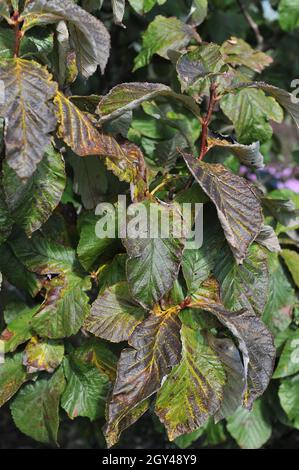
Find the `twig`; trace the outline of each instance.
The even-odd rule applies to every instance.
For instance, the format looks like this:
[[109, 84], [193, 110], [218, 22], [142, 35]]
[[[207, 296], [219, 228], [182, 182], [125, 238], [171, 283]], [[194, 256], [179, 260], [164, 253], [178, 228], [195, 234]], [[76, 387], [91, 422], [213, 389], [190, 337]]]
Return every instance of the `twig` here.
[[262, 49], [264, 41], [264, 39], [260, 32], [259, 28], [258, 26], [249, 13], [246, 8], [243, 2], [243, 0], [237, 0], [237, 2], [239, 6], [244, 17], [253, 31], [256, 37], [257, 42], [260, 50], [261, 49]]
[[208, 150], [207, 142], [208, 132], [208, 128], [211, 121], [212, 116], [215, 105], [219, 99], [217, 95], [217, 85], [216, 83], [212, 83], [210, 87], [210, 98], [209, 102], [208, 111], [206, 115], [202, 120], [202, 126], [201, 145], [199, 157], [198, 156], [199, 160], [202, 160], [206, 154]]
[[18, 11], [15, 11], [12, 16], [11, 18], [13, 26], [14, 26], [15, 36], [14, 56], [16, 58], [19, 56], [20, 46], [23, 35], [23, 33], [21, 30], [21, 26], [20, 15]]

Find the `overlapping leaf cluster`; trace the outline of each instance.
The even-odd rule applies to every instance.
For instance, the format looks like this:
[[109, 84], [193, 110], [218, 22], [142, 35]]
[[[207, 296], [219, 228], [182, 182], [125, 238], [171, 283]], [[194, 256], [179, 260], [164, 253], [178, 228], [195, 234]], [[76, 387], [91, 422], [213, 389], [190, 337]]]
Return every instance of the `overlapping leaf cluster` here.
[[[80, 96], [72, 93], [72, 86], [99, 71], [103, 74], [110, 54], [110, 35], [104, 23], [91, 13], [101, 9], [90, 2], [56, 1], [1, 2], [0, 75], [5, 93], [0, 101], [2, 169], [0, 183], [0, 252], [2, 329], [1, 338], [7, 360], [0, 367], [0, 406], [9, 401], [13, 418], [20, 430], [40, 442], [57, 442], [62, 409], [72, 419], [81, 416], [102, 424], [108, 446], [116, 444], [122, 432], [151, 408], [165, 427], [169, 438], [184, 447], [212, 427], [216, 431], [226, 418], [228, 431], [242, 447], [260, 447], [271, 435], [270, 423], [264, 416], [262, 397], [267, 389], [275, 366], [276, 345], [281, 355], [273, 378], [282, 380], [279, 390], [280, 402], [289, 423], [298, 428], [299, 419], [296, 398], [298, 394], [298, 332], [293, 310], [298, 282], [298, 197], [267, 192], [237, 174], [240, 162], [252, 170], [264, 168], [263, 146], [272, 136], [271, 121], [282, 122], [285, 108], [299, 128], [299, 107], [289, 92], [254, 78], [272, 63], [272, 57], [232, 35], [221, 44], [203, 42], [198, 30], [208, 13], [208, 1], [193, 0], [187, 23], [176, 17], [157, 14], [143, 34], [141, 48], [135, 59], [134, 71], [145, 67], [156, 54], [169, 62], [173, 76], [173, 88], [156, 81], [120, 83], [103, 95]], [[117, 195], [125, 193], [132, 213], [141, 207], [148, 213], [154, 209], [157, 221], [169, 218], [173, 224], [184, 224], [180, 207], [185, 201], [204, 204], [203, 246], [189, 250], [184, 235], [151, 238], [147, 226], [147, 238], [133, 239], [126, 234], [98, 239], [95, 226], [105, 221], [94, 210], [100, 201], [111, 201], [117, 210]], [[129, 1], [132, 8], [140, 15], [165, 1]], [[114, 23], [122, 25], [125, 16], [124, 1], [112, 1]], [[281, 26], [286, 29], [293, 27], [286, 16], [287, 2], [281, 0]], [[215, 115], [226, 118], [230, 134], [224, 135]], [[244, 437], [244, 428], [251, 419], [253, 431]], [[116, 211], [110, 216], [117, 228]], [[2, 50], [1, 37], [8, 46]]]

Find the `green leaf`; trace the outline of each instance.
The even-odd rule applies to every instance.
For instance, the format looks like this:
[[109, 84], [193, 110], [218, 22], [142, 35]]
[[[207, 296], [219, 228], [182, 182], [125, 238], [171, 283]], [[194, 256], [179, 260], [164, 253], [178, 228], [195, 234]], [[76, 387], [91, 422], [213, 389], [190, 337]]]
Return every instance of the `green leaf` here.
[[115, 215], [111, 213], [111, 219], [110, 218], [109, 214], [103, 216], [105, 219], [99, 216], [96, 216], [92, 214], [88, 214], [83, 219], [79, 242], [77, 248], [78, 257], [83, 267], [88, 271], [89, 271], [98, 266], [98, 260], [107, 250], [111, 251], [111, 255], [118, 248], [119, 242], [117, 238], [109, 238], [108, 236], [104, 238], [98, 237], [96, 232], [97, 224], [102, 219], [101, 226], [105, 223], [106, 220], [111, 220], [111, 222], [116, 224]]
[[2, 245], [6, 240], [9, 236], [11, 231], [12, 226], [12, 222], [6, 202], [5, 197], [3, 190], [2, 184], [0, 184], [0, 245]]
[[198, 429], [212, 415], [218, 410], [222, 399], [222, 392], [225, 381], [225, 372], [221, 363], [218, 357], [209, 346], [202, 344], [202, 339], [200, 333], [188, 327], [183, 324], [181, 331], [182, 347], [182, 359], [179, 365], [175, 367], [167, 378], [157, 396], [155, 411], [162, 422], [166, 427], [169, 439], [171, 441], [183, 434], [189, 433]]
[[32, 327], [36, 333], [40, 336], [54, 339], [68, 337], [78, 332], [90, 310], [89, 297], [85, 292], [91, 288], [89, 279], [75, 272], [65, 275], [61, 275], [52, 279], [44, 284], [46, 290], [45, 299], [32, 321]]
[[205, 431], [205, 427], [203, 426], [195, 431], [194, 431], [194, 432], [182, 435], [175, 439], [175, 444], [181, 449], [185, 449], [189, 447], [203, 435]]
[[120, 282], [108, 288], [104, 292], [100, 294], [93, 304], [90, 313], [85, 322], [84, 328], [98, 337], [114, 342], [127, 341], [130, 337], [137, 326], [144, 318], [144, 311], [131, 297], [128, 286], [126, 282]]
[[19, 59], [13, 59], [0, 62], [0, 74], [6, 90], [4, 103], [0, 105], [0, 116], [4, 117], [6, 123], [5, 142], [7, 163], [15, 171], [21, 179], [28, 179], [34, 172], [38, 164], [42, 159], [45, 152], [51, 143], [50, 132], [55, 131], [56, 121], [54, 110], [49, 101], [54, 98], [58, 86], [52, 81], [52, 77], [45, 68], [35, 62]]
[[258, 400], [254, 404], [252, 411], [249, 411], [241, 408], [232, 416], [227, 419], [227, 428], [231, 435], [237, 442], [240, 447], [246, 449], [257, 449], [263, 446], [270, 438], [272, 433], [272, 429], [269, 421], [264, 414], [262, 401]]
[[70, 34], [70, 40], [76, 52], [77, 65], [81, 74], [86, 78], [92, 75], [96, 70], [99, 65], [103, 74], [109, 57], [110, 43], [110, 37], [106, 28], [102, 22], [75, 4], [70, 0], [64, 0], [63, 4], [57, 0], [35, 0], [27, 5], [22, 13], [22, 17], [24, 21], [23, 30], [27, 31], [34, 26], [59, 22], [61, 20], [67, 21]]
[[217, 258], [225, 242], [220, 226], [207, 220], [203, 224], [203, 245], [198, 249], [185, 249], [183, 253], [182, 270], [187, 286], [189, 295], [196, 292], [200, 286], [202, 282], [206, 280], [210, 275], [211, 271], [214, 270]]
[[111, 89], [107, 95], [103, 96], [99, 103], [96, 111], [100, 118], [100, 123], [101, 123], [114, 119], [127, 112], [134, 109], [144, 102], [152, 100], [160, 96], [168, 97], [180, 101], [192, 112], [197, 115], [201, 114], [198, 107], [192, 98], [176, 93], [168, 86], [158, 83], [150, 83], [134, 82], [132, 83], [125, 83], [118, 85]]
[[242, 38], [232, 37], [224, 43], [221, 47], [221, 52], [225, 57], [225, 61], [231, 65], [234, 66], [242, 65], [258, 73], [262, 72], [264, 68], [268, 67], [273, 61], [272, 57], [269, 56], [261, 51], [255, 50], [246, 42]]
[[299, 6], [297, 0], [280, 0], [278, 9], [279, 15], [279, 21], [281, 28], [285, 31], [292, 31], [299, 27]]
[[207, 15], [208, 9], [208, 1], [206, 0], [193, 0], [192, 3], [191, 9], [192, 15], [189, 21], [189, 23], [193, 26], [199, 26], [205, 19]]
[[267, 257], [264, 250], [255, 244], [250, 247], [249, 253], [242, 264], [238, 265], [234, 259], [228, 247], [221, 251], [218, 257], [214, 273], [220, 284], [221, 288], [221, 298], [226, 308], [233, 311], [243, 309], [252, 310], [258, 315], [262, 315], [264, 311], [268, 298], [268, 292], [269, 278]]
[[161, 5], [161, 4], [165, 3], [166, 0], [129, 0], [129, 2], [131, 6], [137, 13], [141, 14], [148, 13], [156, 4], [157, 3]]
[[73, 172], [73, 188], [75, 193], [80, 195], [83, 205], [87, 209], [95, 209], [98, 203], [102, 201], [104, 195], [108, 188], [108, 180], [104, 163], [96, 156], [90, 156], [87, 158], [81, 158], [73, 154], [69, 156], [68, 160], [72, 166]]
[[148, 64], [151, 58], [155, 53], [165, 58], [169, 58], [167, 54], [169, 50], [177, 50], [186, 46], [196, 35], [191, 26], [187, 25], [175, 17], [168, 18], [158, 15], [150, 24], [143, 35], [142, 47], [134, 62], [134, 71]]
[[109, 377], [99, 369], [94, 362], [93, 354], [93, 349], [82, 346], [72, 351], [65, 359], [63, 365], [67, 383], [66, 387], [61, 400], [61, 405], [72, 420], [78, 416], [84, 416], [94, 420], [103, 417], [104, 413], [107, 396], [109, 389]]
[[25, 304], [21, 303], [21, 304], [15, 303], [17, 304], [8, 305], [8, 308], [13, 308], [16, 314], [12, 321], [8, 322], [8, 324], [5, 329], [1, 334], [0, 338], [4, 343], [5, 353], [12, 352], [21, 344], [27, 341], [31, 336], [31, 325], [32, 319], [34, 315], [38, 310], [39, 306], [29, 307]]
[[299, 429], [299, 409], [298, 405], [299, 389], [299, 374], [294, 376], [283, 380], [279, 388], [279, 392], [278, 392], [281, 405], [288, 417], [291, 421], [293, 426], [297, 429]]
[[273, 375], [273, 378], [281, 378], [289, 376], [299, 372], [299, 332], [297, 329], [291, 339], [287, 340], [282, 351], [277, 367]]
[[[174, 223], [172, 219], [175, 215], [176, 209], [170, 206], [165, 206], [145, 201], [145, 202], [131, 206], [132, 213], [143, 213], [147, 220], [145, 238], [135, 238], [127, 237], [122, 240], [128, 254], [127, 269], [127, 278], [133, 298], [137, 300], [144, 307], [150, 307], [162, 298], [171, 288], [175, 279], [177, 278], [182, 257], [183, 243], [181, 239], [175, 238], [172, 229]], [[159, 231], [162, 225], [159, 219], [165, 221], [167, 217], [171, 224], [168, 238], [163, 238]], [[160, 236], [156, 238], [152, 236], [155, 231]], [[132, 216], [129, 223], [136, 222]]]
[[223, 97], [220, 103], [221, 108], [224, 113], [233, 123], [237, 136], [237, 140], [244, 144], [250, 144], [254, 141], [259, 141], [263, 143], [270, 139], [273, 132], [269, 120], [273, 120], [277, 122], [281, 122], [283, 118], [283, 112], [276, 100], [272, 97], [266, 97], [262, 90], [245, 89], [233, 94], [231, 93]]
[[34, 298], [40, 290], [42, 286], [41, 281], [37, 275], [33, 273], [26, 269], [24, 265], [15, 255], [9, 244], [5, 244], [0, 247], [0, 268], [4, 277], [13, 285], [24, 291], [29, 293]]
[[291, 316], [295, 299], [295, 293], [283, 270], [278, 257], [275, 253], [269, 256], [269, 271], [271, 274], [269, 280], [268, 301], [263, 316], [263, 320], [267, 325], [271, 331], [275, 334], [287, 328], [291, 321]]
[[65, 387], [65, 381], [62, 366], [53, 375], [48, 378], [42, 378], [33, 383], [26, 384], [17, 395], [11, 405], [11, 410], [14, 421], [17, 427], [25, 434], [42, 443], [57, 443], [57, 436], [59, 424], [59, 404], [61, 396]]
[[22, 363], [22, 353], [16, 353], [11, 357], [7, 357], [4, 363], [0, 365], [0, 406], [7, 402], [19, 389], [23, 383], [27, 380], [27, 375], [26, 370]]
[[23, 365], [27, 367], [27, 372], [31, 374], [37, 372], [41, 371], [45, 371], [51, 373], [59, 366], [63, 359], [64, 355], [64, 347], [63, 343], [57, 341], [51, 340], [41, 340], [34, 336], [26, 346], [23, 357]]
[[100, 267], [97, 273], [99, 293], [103, 293], [107, 287], [110, 287], [117, 283], [121, 281], [126, 281], [126, 270], [125, 270], [127, 258], [126, 254], [117, 254], [110, 263], [106, 263]]
[[283, 249], [280, 254], [287, 266], [287, 267], [291, 274], [294, 282], [297, 287], [299, 288], [299, 254], [293, 250], [285, 249]]
[[3, 184], [7, 202], [12, 217], [17, 224], [24, 229], [28, 236], [41, 227], [48, 219], [60, 201], [63, 193], [66, 181], [64, 162], [60, 154], [51, 147], [46, 153], [33, 174], [24, 184], [12, 168], [5, 164], [3, 170]]
[[117, 377], [108, 409], [107, 427], [105, 431], [107, 441], [110, 445], [114, 443], [122, 429], [135, 422], [137, 413], [138, 417], [147, 409], [146, 399], [156, 392], [160, 387], [163, 379], [170, 373], [172, 367], [178, 364], [181, 352], [180, 333], [181, 325], [177, 315], [178, 308], [171, 308], [164, 311], [156, 307], [149, 317], [137, 326], [129, 340], [129, 345], [133, 347], [123, 350], [117, 368]]
[[246, 180], [232, 173], [220, 164], [210, 164], [197, 160], [191, 155], [183, 153], [182, 154], [189, 169], [193, 176], [216, 206], [217, 212], [227, 240], [237, 262], [241, 264], [245, 258], [249, 247], [260, 231], [263, 221], [261, 206], [253, 185]]

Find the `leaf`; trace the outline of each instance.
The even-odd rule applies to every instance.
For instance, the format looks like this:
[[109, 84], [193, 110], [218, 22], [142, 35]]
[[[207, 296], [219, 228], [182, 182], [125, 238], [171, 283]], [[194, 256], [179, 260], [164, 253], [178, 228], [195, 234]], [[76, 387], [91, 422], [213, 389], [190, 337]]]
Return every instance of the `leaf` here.
[[246, 89], [242, 89], [235, 94], [231, 93], [223, 97], [220, 103], [221, 108], [224, 113], [233, 123], [237, 136], [237, 140], [243, 144], [250, 144], [254, 141], [259, 141], [263, 143], [269, 140], [272, 136], [273, 130], [268, 120], [273, 120], [276, 122], [281, 122], [283, 118], [283, 112], [276, 100], [272, 97], [266, 97], [262, 90]]
[[62, 275], [55, 277], [49, 281], [45, 282], [45, 288], [46, 290], [45, 299], [39, 310], [34, 317], [32, 323], [32, 327], [39, 336], [54, 339], [68, 337], [78, 332], [90, 310], [89, 299], [86, 293], [90, 288], [90, 283], [89, 279], [83, 277], [77, 273], [73, 272], [66, 275]]
[[211, 272], [215, 267], [217, 258], [225, 242], [220, 226], [214, 223], [212, 224], [210, 220], [205, 220], [203, 226], [203, 245], [198, 249], [185, 249], [183, 253], [182, 268], [183, 273], [188, 289], [188, 295], [196, 292], [202, 283], [204, 281], [210, 276]]
[[234, 259], [228, 247], [219, 253], [214, 273], [220, 284], [221, 290], [221, 299], [227, 309], [234, 311], [242, 309], [252, 310], [258, 315], [262, 315], [264, 311], [268, 298], [269, 277], [267, 257], [262, 248], [255, 244], [250, 247], [249, 253], [242, 265], [238, 265]]
[[134, 62], [134, 71], [148, 64], [151, 58], [155, 53], [165, 58], [168, 58], [168, 50], [178, 50], [184, 47], [189, 43], [191, 39], [196, 37], [196, 33], [191, 26], [187, 25], [175, 17], [166, 18], [158, 14], [150, 24], [143, 35], [142, 47]]
[[22, 353], [16, 353], [11, 357], [7, 357], [4, 363], [0, 365], [0, 408], [5, 403], [18, 391], [21, 386], [27, 379], [26, 369], [22, 366]]
[[12, 217], [17, 224], [24, 229], [28, 236], [38, 229], [45, 223], [59, 203], [63, 193], [66, 181], [64, 162], [60, 154], [51, 147], [50, 147], [45, 154], [42, 160], [37, 166], [37, 168], [31, 177], [24, 184], [20, 179], [16, 173], [8, 165], [4, 163], [3, 170], [3, 184], [6, 195], [7, 203]]
[[260, 73], [267, 67], [272, 64], [273, 60], [271, 57], [261, 51], [255, 50], [246, 42], [242, 38], [232, 37], [223, 43], [221, 47], [221, 51], [225, 58], [226, 62], [233, 66], [237, 66], [242, 65], [258, 73]]
[[[119, 242], [117, 237], [112, 238], [106, 237], [101, 237], [97, 236], [97, 225], [99, 221], [102, 224], [109, 219], [116, 227], [115, 213], [111, 215], [111, 219], [109, 215], [101, 217], [90, 214], [86, 215], [83, 219], [79, 242], [77, 248], [78, 257], [83, 267], [88, 271], [89, 271], [98, 266], [98, 261], [101, 256], [104, 255], [107, 250], [110, 250], [111, 254], [118, 248]], [[112, 234], [115, 235], [115, 229]]]
[[220, 405], [222, 398], [222, 391], [225, 380], [225, 373], [221, 363], [218, 357], [211, 348], [202, 344], [201, 336], [199, 332], [188, 327], [183, 324], [181, 332], [182, 346], [182, 359], [179, 365], [175, 367], [167, 378], [157, 396], [155, 411], [161, 421], [166, 427], [169, 440], [173, 440], [181, 435], [195, 431], [212, 415], [216, 412]]
[[285, 249], [283, 249], [280, 254], [287, 266], [287, 267], [291, 274], [294, 282], [297, 287], [299, 288], [299, 254], [293, 250]]
[[16, 304], [16, 312], [17, 314], [13, 320], [9, 322], [5, 329], [1, 334], [0, 338], [4, 343], [5, 353], [12, 352], [21, 344], [27, 341], [31, 336], [31, 321], [39, 306], [29, 307], [25, 304], [19, 304], [21, 305]]
[[6, 19], [10, 18], [9, 6], [8, 5], [6, 0], [2, 0], [0, 6], [0, 20], [2, 16], [3, 17]]
[[110, 263], [107, 263], [101, 266], [98, 271], [97, 274], [99, 293], [103, 293], [107, 287], [113, 286], [115, 284], [126, 280], [126, 271], [125, 269], [127, 258], [126, 254], [121, 253], [116, 255]]
[[281, 249], [278, 238], [273, 228], [269, 225], [263, 225], [261, 230], [255, 241], [261, 245], [266, 247], [269, 251], [276, 253], [280, 252], [282, 250]]
[[23, 357], [23, 365], [27, 367], [27, 372], [31, 374], [37, 372], [45, 370], [47, 372], [52, 373], [59, 366], [63, 359], [64, 355], [64, 347], [63, 343], [51, 340], [39, 340], [35, 335], [26, 346]]
[[280, 0], [278, 9], [279, 15], [279, 21], [281, 28], [285, 31], [292, 31], [299, 27], [299, 7], [297, 2], [293, 0]]
[[127, 112], [134, 109], [144, 102], [155, 99], [160, 96], [169, 97], [182, 102], [188, 109], [196, 115], [201, 114], [198, 107], [192, 98], [173, 92], [171, 88], [165, 85], [158, 83], [134, 82], [130, 83], [124, 83], [117, 85], [111, 89], [109, 93], [101, 98], [96, 111], [100, 118], [100, 124], [113, 119]]
[[262, 203], [274, 218], [278, 220], [283, 226], [288, 227], [296, 226], [298, 223], [298, 211], [295, 204], [292, 200], [285, 198], [283, 194], [278, 194], [274, 192], [271, 192], [262, 198]]
[[27, 292], [33, 297], [35, 297], [41, 289], [41, 281], [37, 275], [33, 273], [26, 269], [24, 265], [15, 255], [11, 248], [8, 244], [3, 244], [5, 245], [0, 246], [0, 268], [3, 275], [11, 284], [17, 287], [23, 291]]
[[57, 90], [57, 85], [52, 81], [52, 77], [45, 68], [35, 62], [19, 59], [13, 59], [0, 62], [0, 74], [6, 90], [4, 103], [0, 105], [0, 116], [4, 117], [6, 123], [5, 142], [7, 163], [18, 175], [22, 179], [28, 179], [34, 172], [38, 164], [42, 159], [45, 152], [51, 143], [50, 132], [55, 131], [56, 121], [54, 110], [49, 101], [53, 99]]
[[112, 0], [112, 5], [114, 22], [117, 24], [122, 25], [122, 21], [124, 16], [125, 10], [125, 0]]
[[250, 409], [254, 400], [263, 394], [269, 383], [273, 370], [275, 358], [275, 350], [273, 338], [271, 334], [260, 319], [254, 314], [252, 310], [241, 310], [238, 312], [231, 312], [225, 309], [218, 300], [217, 283], [212, 278], [203, 291], [196, 293], [190, 307], [203, 309], [211, 313], [225, 326], [226, 326], [237, 339], [239, 343], [239, 348], [242, 354], [245, 373], [248, 382], [246, 385], [247, 389], [243, 397], [243, 406]]
[[231, 435], [237, 442], [240, 447], [244, 449], [257, 449], [263, 446], [270, 438], [272, 433], [272, 429], [269, 420], [264, 415], [262, 402], [259, 399], [254, 405], [252, 411], [245, 410], [241, 408], [232, 416], [227, 419], [227, 428]]
[[263, 316], [263, 320], [275, 335], [279, 332], [285, 330], [291, 322], [291, 318], [293, 307], [295, 300], [295, 293], [290, 283], [285, 275], [277, 255], [271, 254], [269, 257], [269, 271], [271, 275], [269, 279], [268, 301]]
[[[277, 87], [268, 84], [264, 82], [250, 82], [236, 85], [236, 88], [256, 88], [265, 92], [272, 96], [267, 98], [272, 100], [273, 106], [272, 112], [268, 115], [275, 121], [280, 122], [278, 110], [277, 105], [274, 105], [275, 101], [277, 102], [288, 111], [294, 120], [299, 129], [299, 104], [297, 99], [295, 95]], [[273, 110], [275, 113], [274, 118], [272, 114]], [[274, 103], [273, 101], [274, 97]]]
[[0, 237], [0, 245], [2, 245], [6, 240], [9, 236], [11, 231], [12, 226], [12, 222], [6, 202], [4, 193], [2, 188], [2, 184], [0, 184]]
[[53, 375], [48, 378], [42, 378], [33, 383], [26, 384], [18, 394], [11, 405], [11, 410], [13, 419], [17, 427], [25, 434], [42, 443], [57, 443], [57, 436], [59, 424], [59, 404], [61, 395], [65, 387], [65, 380], [61, 366]]
[[75, 193], [81, 196], [82, 202], [85, 209], [95, 209], [98, 203], [103, 200], [103, 196], [106, 192], [108, 188], [108, 180], [104, 164], [98, 156], [90, 156], [87, 158], [81, 158], [75, 155], [69, 155], [68, 161], [70, 162], [73, 170], [73, 188]]
[[84, 345], [72, 351], [65, 359], [63, 365], [67, 383], [66, 387], [62, 396], [61, 405], [72, 420], [78, 416], [85, 416], [93, 420], [103, 417], [107, 395], [109, 388], [109, 377], [101, 371], [94, 363], [94, 353], [92, 348], [87, 349]]
[[221, 136], [212, 136], [208, 138], [208, 148], [219, 147], [224, 148], [228, 150], [236, 156], [242, 164], [246, 165], [246, 166], [259, 169], [264, 167], [264, 160], [263, 156], [260, 152], [260, 145], [258, 141], [249, 145], [243, 145], [232, 139], [225, 136], [219, 135]]
[[282, 351], [277, 367], [273, 375], [273, 378], [283, 378], [295, 374], [299, 372], [299, 333], [297, 329], [291, 339], [287, 340]]
[[75, 4], [70, 0], [64, 0], [63, 4], [57, 0], [35, 0], [29, 3], [22, 13], [22, 17], [24, 21], [22, 30], [27, 31], [34, 26], [59, 22], [63, 20], [67, 21], [70, 34], [70, 41], [76, 51], [77, 66], [83, 77], [87, 78], [93, 74], [99, 65], [103, 74], [109, 57], [110, 43], [110, 37], [106, 28], [102, 22]]
[[94, 126], [88, 115], [80, 110], [77, 106], [60, 92], [56, 96], [54, 102], [56, 106], [59, 125], [58, 132], [58, 136], [63, 139], [68, 146], [79, 156], [96, 155], [105, 156], [103, 157], [123, 158], [123, 151], [114, 138], [103, 134], [100, 134]]
[[[178, 274], [182, 257], [183, 246], [183, 242], [180, 238], [175, 238], [173, 232], [175, 212], [174, 208], [156, 204], [149, 201], [130, 206], [130, 213], [141, 214], [146, 218], [146, 232], [142, 233], [144, 238], [135, 238], [128, 236], [122, 240], [128, 254], [127, 269], [127, 277], [132, 296], [144, 307], [150, 307], [159, 300], [170, 290]], [[162, 237], [159, 233], [163, 224], [159, 222], [159, 218], [164, 221], [169, 220], [171, 225], [169, 232], [169, 237]], [[133, 224], [134, 220], [133, 215], [129, 223]], [[154, 237], [156, 232], [159, 237]], [[182, 223], [180, 218], [178, 223]]]
[[283, 380], [279, 388], [278, 393], [281, 405], [283, 409], [292, 423], [293, 427], [299, 430], [299, 414], [298, 399], [299, 393], [298, 395], [299, 389], [299, 374], [294, 376]]
[[157, 2], [160, 6], [161, 5], [167, 0], [129, 0], [129, 2], [131, 6], [137, 13], [142, 14], [149, 12], [155, 5]]
[[245, 258], [249, 247], [260, 231], [263, 221], [260, 203], [257, 197], [253, 186], [246, 180], [232, 173], [220, 164], [209, 164], [197, 160], [191, 155], [183, 153], [182, 154], [189, 169], [198, 183], [214, 203], [227, 240], [237, 262], [241, 264]]
[[100, 294], [92, 305], [91, 311], [84, 324], [85, 329], [96, 336], [114, 342], [119, 342], [128, 340], [139, 323], [141, 323], [144, 317], [144, 310], [137, 304], [133, 300], [130, 295], [128, 286], [126, 282], [120, 282], [108, 288], [104, 292]]
[[207, 15], [208, 9], [208, 1], [206, 0], [193, 0], [190, 13], [192, 13], [189, 23], [193, 26], [199, 26], [205, 19]]
[[122, 430], [136, 420], [136, 414], [138, 418], [147, 408], [146, 399], [159, 389], [163, 379], [179, 361], [181, 352], [180, 333], [180, 322], [177, 316], [178, 308], [171, 308], [165, 311], [156, 308], [149, 317], [137, 326], [129, 340], [129, 345], [133, 347], [122, 351], [117, 370], [117, 377], [108, 407], [107, 427], [105, 431], [106, 438], [109, 444], [113, 444]]

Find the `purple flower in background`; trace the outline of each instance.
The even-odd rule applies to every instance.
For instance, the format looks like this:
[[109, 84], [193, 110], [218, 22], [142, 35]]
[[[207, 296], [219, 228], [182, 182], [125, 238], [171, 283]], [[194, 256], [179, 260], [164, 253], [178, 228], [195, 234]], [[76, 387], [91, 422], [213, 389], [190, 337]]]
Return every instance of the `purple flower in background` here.
[[240, 168], [239, 173], [240, 175], [245, 177], [249, 180], [253, 182], [259, 181], [270, 190], [275, 189], [282, 189], [286, 188], [291, 190], [299, 194], [299, 167], [285, 167], [280, 164], [273, 164], [255, 172], [253, 172], [248, 168], [242, 165]]

